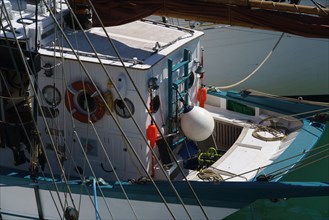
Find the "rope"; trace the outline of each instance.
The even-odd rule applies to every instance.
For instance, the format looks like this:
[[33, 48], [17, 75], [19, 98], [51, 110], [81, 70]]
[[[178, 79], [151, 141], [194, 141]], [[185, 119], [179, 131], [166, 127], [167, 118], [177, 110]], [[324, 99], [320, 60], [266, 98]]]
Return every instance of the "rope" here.
[[238, 82], [235, 83], [230, 85], [224, 86], [216, 86], [216, 88], [221, 89], [229, 89], [233, 87], [237, 86], [243, 83], [253, 76], [266, 62], [271, 56], [274, 52], [282, 38], [283, 38], [284, 34], [283, 32], [280, 37], [272, 49], [265, 58], [255, 70], [251, 72], [248, 76]]
[[[292, 168], [289, 168], [295, 164], [293, 163], [292, 163], [273, 172], [268, 174], [269, 175], [274, 177], [281, 176], [288, 171], [294, 171], [301, 168], [314, 163], [320, 160], [324, 159], [329, 156], [329, 155], [324, 155], [326, 156], [320, 157], [320, 158], [310, 162], [303, 162], [307, 160], [308, 160], [313, 157], [315, 157], [319, 155], [323, 154], [328, 151], [329, 151], [329, 149], [325, 149], [321, 151], [316, 153], [313, 155], [311, 155], [303, 160], [298, 163], [300, 164], [298, 164]], [[276, 172], [280, 170], [284, 170], [280, 172]], [[315, 149], [313, 150], [317, 150], [319, 149]], [[327, 145], [329, 145], [328, 143]]]
[[[252, 133], [252, 136], [255, 138], [265, 141], [277, 141], [285, 139], [287, 137], [286, 134], [278, 130], [278, 129], [282, 130], [287, 128], [282, 127], [278, 127], [274, 128], [269, 126], [265, 126], [257, 125], [257, 126]], [[261, 135], [261, 132], [265, 132], [272, 135], [272, 137], [268, 137]]]
[[205, 180], [212, 182], [219, 182], [224, 181], [223, 177], [217, 172], [215, 172], [215, 170], [207, 168], [208, 169], [203, 170], [201, 169], [197, 175], [200, 179]]
[[[84, 154], [85, 159], [83, 163], [83, 170], [85, 170], [86, 163], [89, 167], [92, 173], [94, 178], [96, 178], [95, 174], [88, 158], [86, 155], [84, 147], [81, 143], [76, 129], [75, 122], [75, 121], [72, 114], [70, 114], [74, 132], [75, 133], [79, 140], [79, 145], [82, 150]], [[108, 203], [107, 203], [103, 192], [102, 189], [99, 189], [101, 193], [102, 197], [109, 212], [113, 219], [113, 216], [110, 210]], [[81, 188], [79, 202], [79, 208], [78, 212], [80, 212], [82, 196], [82, 186]], [[63, 34], [63, 31], [58, 23], [54, 20], [55, 26], [59, 28], [62, 32]], [[88, 113], [88, 117], [91, 117], [90, 116], [90, 110], [88, 105], [86, 105], [86, 110]], [[70, 153], [71, 158], [72, 162], [76, 165], [74, 166], [77, 167], [77, 164], [75, 162], [71, 152]], [[77, 47], [79, 47], [79, 42], [75, 34], [75, 39]], [[65, 77], [65, 73], [64, 75], [63, 73], [64, 81], [65, 81], [64, 85], [68, 85], [67, 81]], [[89, 139], [89, 129], [87, 129], [87, 143]], [[96, 205], [92, 199], [91, 200], [91, 195], [89, 194], [90, 199], [96, 209], [96, 206]], [[84, 177], [78, 172], [81, 180], [84, 181]], [[59, 63], [64, 63], [64, 58], [62, 53], [62, 62]], [[83, 82], [85, 81], [81, 74], [81, 81]], [[87, 92], [84, 92], [85, 100], [87, 100], [86, 93]], [[75, 32], [75, 26], [73, 23], [73, 28]], [[93, 85], [97, 88], [94, 82], [93, 81]], [[93, 125], [90, 120], [90, 118], [89, 118], [89, 122]], [[99, 142], [100, 142], [102, 146], [103, 144], [100, 140]], [[64, 69], [62, 69], [62, 71], [64, 74]], [[70, 100], [69, 101], [69, 105], [71, 105]], [[83, 91], [86, 91], [85, 87]], [[79, 67], [83, 69], [81, 66]], [[99, 94], [101, 94], [98, 90]], [[89, 127], [89, 123], [87, 126]], [[71, 49], [73, 50], [72, 46]], [[63, 37], [62, 40], [64, 40]], [[60, 44], [63, 45], [63, 44], [64, 43]], [[85, 86], [84, 83], [83, 86]], [[119, 180], [119, 178], [116, 179]], [[62, 15], [61, 18], [63, 17]], [[97, 185], [98, 187], [98, 182]]]
[[[40, 111], [42, 119], [43, 119], [46, 127], [46, 131], [50, 134], [50, 129], [48, 125], [47, 120], [45, 116], [43, 111]], [[13, 32], [14, 38], [15, 40], [21, 55], [23, 58], [23, 53], [20, 45], [15, 34], [15, 32]], [[47, 162], [47, 164], [50, 164], [49, 159], [46, 153], [47, 152], [43, 143], [41, 141], [41, 146], [44, 153], [45, 151], [45, 158]], [[58, 154], [55, 154], [58, 163], [61, 170], [63, 174], [65, 173], [59, 157]], [[61, 204], [63, 210], [64, 212], [64, 208], [62, 203], [61, 198], [59, 195], [59, 191], [57, 187], [55, 182], [54, 181], [54, 185], [57, 192], [58, 198]], [[67, 185], [67, 189], [69, 193], [70, 198], [75, 209], [75, 205], [69, 185]], [[41, 91], [35, 88], [35, 83], [30, 83], [32, 89], [34, 94], [38, 94], [37, 91], [38, 91], [40, 92]], [[35, 96], [36, 103], [41, 109], [41, 101], [38, 96]], [[24, 62], [24, 64], [26, 72], [30, 73], [32, 72], [26, 62]], [[50, 173], [53, 179], [54, 179], [54, 174], [51, 167], [49, 166]], [[34, 82], [35, 81], [31, 78], [33, 74], [27, 74], [29, 78], [30, 82]], [[56, 146], [53, 139], [50, 135], [50, 139], [52, 146]], [[62, 177], [65, 183], [66, 182], [67, 184], [67, 179], [65, 175], [62, 176]], [[42, 140], [40, 136], [40, 132], [38, 132], [38, 136], [39, 140]], [[11, 29], [12, 28], [12, 24], [10, 24]], [[34, 121], [34, 122], [36, 126], [36, 121]], [[54, 149], [55, 151], [56, 153], [56, 149]], [[25, 28], [24, 31], [26, 32]]]
[[326, 9], [326, 7], [322, 5], [318, 2], [314, 0], [311, 0], [312, 3], [321, 11], [326, 15], [328, 15], [328, 12], [325, 10], [324, 9], [325, 7]]
[[[21, 56], [21, 57], [25, 57], [23, 55], [22, 49], [19, 43], [16, 35], [12, 27], [13, 27], [9, 19], [8, 21], [7, 21], [10, 27], [12, 32]], [[64, 211], [63, 205], [61, 199], [61, 198], [59, 195], [59, 191], [55, 182], [54, 181], [55, 190], [56, 188], [57, 195], [62, 207], [63, 211]], [[25, 61], [24, 64], [25, 70], [27, 73], [31, 73], [30, 69], [29, 68]], [[33, 83], [31, 83], [31, 87], [34, 91], [35, 95], [36, 93], [36, 91]], [[32, 74], [27, 74], [29, 78], [30, 82], [34, 82], [33, 81], [31, 77]], [[53, 181], [54, 179], [54, 175], [52, 170], [50, 167], [50, 171]], [[4, 7], [2, 7], [7, 15], [8, 18], [8, 13], [6, 8]], [[49, 161], [47, 156], [45, 153], [45, 157], [48, 164], [49, 164]], [[14, 62], [15, 67], [16, 71], [18, 69], [17, 66], [16, 62]], [[42, 147], [44, 152], [46, 152], [44, 147], [42, 143], [41, 145]], [[31, 141], [27, 135], [29, 143], [31, 144]], [[7, 39], [6, 33], [4, 31], [5, 38]], [[2, 24], [1, 22], [2, 29], [4, 29]], [[20, 116], [19, 119], [22, 123]], [[25, 134], [26, 134], [26, 130], [24, 129]], [[10, 52], [11, 56], [12, 56], [11, 50]], [[25, 30], [25, 25], [24, 27], [24, 32]], [[40, 135], [39, 138], [41, 141]], [[6, 86], [7, 88], [8, 90], [8, 86]], [[15, 110], [17, 111], [16, 107]], [[35, 120], [34, 123], [36, 124]], [[16, 60], [14, 59], [13, 59], [14, 61]], [[39, 101], [38, 98], [37, 101]], [[42, 115], [43, 117], [45, 116], [43, 115]], [[2, 74], [1, 75], [3, 78]], [[29, 47], [29, 44], [28, 45]], [[10, 92], [9, 93], [10, 95]]]
[[[99, 140], [100, 144], [105, 155], [107, 160], [108, 161], [115, 176], [115, 177], [118, 181], [119, 185], [121, 189], [124, 194], [124, 195], [136, 218], [137, 220], [138, 218], [136, 212], [135, 212], [133, 207], [125, 190], [123, 187], [122, 182], [121, 182], [119, 177], [116, 171], [115, 172], [115, 168], [112, 163], [107, 152], [106, 151], [105, 147], [102, 142], [99, 136], [93, 123], [91, 123], [92, 127], [94, 130], [98, 140]], [[112, 217], [113, 219], [113, 216]]]
[[[317, 105], [329, 107], [329, 103], [321, 102], [312, 101], [306, 100], [297, 100], [294, 98], [285, 97], [277, 95], [271, 94], [266, 93], [251, 89], [246, 90], [246, 91], [251, 93], [255, 95], [261, 95], [267, 97], [278, 99], [281, 99], [289, 101], [304, 103], [309, 104]], [[307, 111], [306, 113], [308, 113]]]
[[[48, 132], [49, 132], [49, 128], [46, 122], [46, 127]], [[54, 143], [51, 137], [52, 144], [54, 148], [55, 147]], [[49, 161], [46, 155], [46, 159], [48, 162], [49, 165]], [[38, 103], [40, 107], [40, 100], [38, 100]], [[43, 119], [46, 120], [43, 114], [42, 115]], [[50, 171], [53, 177], [52, 171], [50, 167]], [[59, 200], [61, 203], [62, 205], [62, 203], [60, 198], [59, 196]], [[56, 191], [58, 192], [58, 190], [56, 186], [54, 187], [56, 187]], [[71, 195], [70, 191], [69, 189], [69, 194]], [[63, 206], [63, 204], [62, 207], [62, 208], [64, 212]], [[42, 146], [43, 148], [44, 150], [44, 146]], [[29, 80], [32, 81], [32, 79]], [[35, 89], [34, 87], [33, 89]], [[25, 29], [24, 30], [25, 32]], [[35, 90], [34, 91], [35, 93]], [[74, 160], [73, 161], [74, 163]], [[73, 203], [74, 205], [74, 202]]]
[[[285, 139], [287, 136], [288, 130], [286, 127], [280, 126], [275, 125], [274, 121], [270, 119], [274, 118], [271, 116], [265, 119], [264, 119], [257, 124], [253, 124], [254, 130], [252, 133], [252, 136], [258, 139], [265, 141], [277, 141]], [[261, 132], [265, 132], [272, 135], [272, 137], [268, 137], [261, 135]], [[260, 125], [266, 121], [270, 121], [271, 125], [269, 126]]]

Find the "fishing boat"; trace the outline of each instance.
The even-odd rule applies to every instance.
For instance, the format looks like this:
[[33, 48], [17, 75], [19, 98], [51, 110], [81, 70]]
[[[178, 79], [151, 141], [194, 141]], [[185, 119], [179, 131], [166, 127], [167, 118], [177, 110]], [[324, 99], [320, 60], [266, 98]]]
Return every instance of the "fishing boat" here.
[[215, 219], [223, 218], [256, 200], [266, 198], [274, 201], [292, 197], [328, 196], [329, 183], [316, 182], [280, 182], [281, 177], [298, 167], [312, 150], [325, 131], [328, 119], [329, 103], [318, 103], [278, 97], [251, 90], [221, 92], [218, 88], [204, 86], [203, 57], [201, 46], [202, 32], [172, 25], [140, 20], [112, 26], [102, 22], [101, 9], [89, 1], [16, 1], [2, 0], [1, 5], [0, 84], [1, 88], [0, 211], [2, 219]]

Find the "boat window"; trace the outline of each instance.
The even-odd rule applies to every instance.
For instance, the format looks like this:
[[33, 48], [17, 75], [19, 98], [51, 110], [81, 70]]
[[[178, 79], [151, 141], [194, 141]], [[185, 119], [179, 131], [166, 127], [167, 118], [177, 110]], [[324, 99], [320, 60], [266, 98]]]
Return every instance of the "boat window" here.
[[243, 104], [230, 100], [228, 100], [227, 103], [227, 109], [235, 112], [242, 113], [242, 114], [254, 116], [255, 114], [255, 108], [247, 106]]
[[[124, 101], [123, 100], [119, 99], [116, 99], [114, 103], [114, 107], [115, 111], [120, 117], [125, 118], [130, 118], [131, 116], [127, 108], [128, 107], [131, 113], [134, 114], [134, 106], [132, 102], [127, 98], [124, 98]], [[126, 107], [124, 103], [124, 102], [126, 103]]]
[[159, 95], [156, 95], [152, 100], [153, 105], [153, 109], [152, 113], [156, 113], [159, 109], [161, 104], [160, 101]]
[[55, 87], [51, 85], [46, 85], [42, 90], [43, 95], [47, 104], [52, 105], [50, 106], [56, 107], [61, 101], [61, 95], [58, 89]]

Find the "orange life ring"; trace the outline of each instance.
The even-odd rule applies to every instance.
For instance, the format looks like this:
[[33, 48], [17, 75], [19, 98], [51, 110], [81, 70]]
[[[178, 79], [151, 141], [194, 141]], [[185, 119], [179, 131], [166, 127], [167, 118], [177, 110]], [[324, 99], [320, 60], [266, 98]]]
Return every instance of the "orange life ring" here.
[[[88, 82], [77, 81], [71, 84], [68, 88], [65, 94], [65, 105], [68, 111], [71, 112], [73, 117], [79, 121], [84, 123], [88, 123], [89, 118], [91, 122], [95, 122], [99, 120], [104, 116], [105, 112], [105, 107], [95, 87], [92, 83]], [[86, 109], [85, 104], [86, 100], [87, 100], [89, 111]]]

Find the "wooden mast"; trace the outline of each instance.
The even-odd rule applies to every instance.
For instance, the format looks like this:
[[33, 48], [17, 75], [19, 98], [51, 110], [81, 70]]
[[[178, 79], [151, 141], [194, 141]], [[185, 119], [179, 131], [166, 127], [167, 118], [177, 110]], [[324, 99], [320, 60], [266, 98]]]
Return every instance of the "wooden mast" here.
[[299, 13], [311, 15], [316, 15], [324, 17], [328, 17], [329, 13], [329, 8], [321, 8], [313, 6], [300, 5], [277, 2], [260, 0], [200, 0], [198, 1], [204, 2], [213, 3], [221, 5], [225, 4], [226, 5], [251, 7], [252, 8], [257, 8], [267, 10], [272, 10], [284, 12]]

